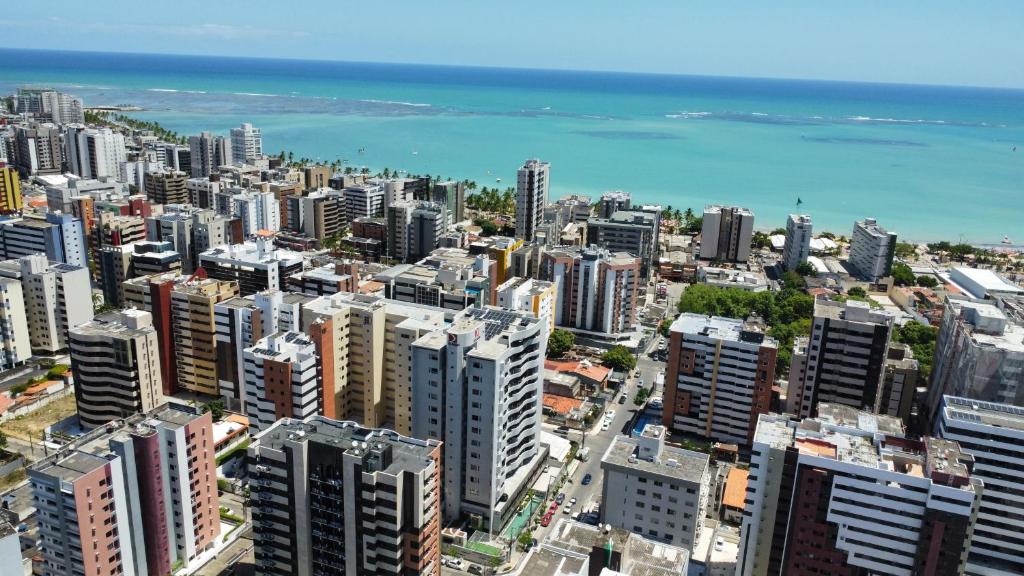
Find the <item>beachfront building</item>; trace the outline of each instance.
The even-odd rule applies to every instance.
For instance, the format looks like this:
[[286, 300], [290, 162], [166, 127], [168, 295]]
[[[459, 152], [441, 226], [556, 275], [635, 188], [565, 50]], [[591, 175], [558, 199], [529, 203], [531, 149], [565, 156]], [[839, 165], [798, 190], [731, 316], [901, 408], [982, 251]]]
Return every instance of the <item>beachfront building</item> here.
[[74, 380], [76, 403], [79, 420], [85, 428], [90, 429], [142, 412], [147, 412], [164, 403], [163, 386], [160, 373], [159, 346], [152, 315], [147, 311], [128, 309], [99, 316], [93, 320], [70, 330], [70, 357]]
[[604, 477], [600, 510], [602, 523], [627, 530], [650, 539], [674, 545], [689, 550], [696, 544], [702, 532], [708, 504], [710, 477], [709, 457], [705, 454], [665, 445], [666, 428], [649, 423], [637, 437], [616, 436], [601, 459], [601, 467]]
[[748, 444], [752, 438], [759, 414], [769, 413], [778, 346], [774, 339], [766, 335], [763, 323], [685, 313], [673, 322], [670, 331], [662, 417], [664, 426], [670, 430], [691, 434], [721, 442]]
[[468, 515], [479, 516], [485, 530], [494, 535], [517, 510], [517, 504], [539, 474], [546, 451], [540, 446], [543, 370], [548, 331], [546, 322], [527, 314], [487, 307], [467, 309], [459, 313], [448, 329], [431, 331], [412, 344], [412, 435], [418, 438], [429, 438], [444, 441], [444, 518], [447, 523]]
[[624, 210], [629, 210], [631, 206], [631, 195], [627, 192], [619, 190], [617, 191], [612, 191], [602, 194], [598, 208], [597, 213], [598, 218], [606, 219], [610, 218], [617, 212]]
[[251, 164], [263, 156], [262, 140], [261, 129], [253, 127], [251, 123], [242, 123], [239, 128], [233, 128], [230, 130], [231, 156], [233, 164]]
[[971, 475], [975, 459], [952, 441], [927, 437], [920, 440], [907, 439], [900, 420], [847, 407], [821, 404], [816, 418], [796, 421], [785, 415], [761, 415], [754, 438], [736, 576], [772, 576], [780, 574], [861, 574], [910, 575], [915, 574], [962, 575], [983, 490], [983, 482]]
[[190, 159], [191, 177], [196, 178], [208, 178], [217, 174], [220, 166], [232, 164], [232, 149], [230, 140], [221, 136], [214, 136], [208, 132], [203, 132], [198, 136], [192, 136], [187, 139], [190, 151]]
[[648, 278], [655, 264], [659, 248], [660, 210], [651, 210], [645, 209], [619, 211], [606, 218], [591, 218], [587, 221], [586, 232], [586, 245], [598, 246], [610, 251], [630, 254], [640, 260], [640, 273], [643, 278]]
[[793, 271], [802, 264], [807, 262], [810, 252], [813, 227], [810, 215], [790, 214], [787, 220], [785, 239], [781, 262], [785, 270]]
[[405, 437], [389, 430], [368, 428], [355, 423], [314, 416], [304, 420], [282, 419], [255, 437], [249, 449], [249, 477], [253, 479], [253, 540], [256, 560], [255, 573], [259, 576], [336, 574], [418, 574], [439, 576], [441, 567], [441, 442]]
[[550, 164], [536, 159], [530, 159], [518, 170], [517, 177], [515, 221], [515, 237], [527, 241], [532, 241], [543, 220], [543, 211], [548, 202], [549, 194]]
[[865, 281], [874, 282], [880, 279], [891, 275], [897, 237], [895, 233], [889, 232], [878, 224], [874, 217], [855, 222], [851, 239], [848, 263], [852, 273]]
[[748, 208], [710, 205], [704, 208], [699, 255], [699, 259], [738, 262], [746, 262], [750, 256], [754, 222], [754, 215]]

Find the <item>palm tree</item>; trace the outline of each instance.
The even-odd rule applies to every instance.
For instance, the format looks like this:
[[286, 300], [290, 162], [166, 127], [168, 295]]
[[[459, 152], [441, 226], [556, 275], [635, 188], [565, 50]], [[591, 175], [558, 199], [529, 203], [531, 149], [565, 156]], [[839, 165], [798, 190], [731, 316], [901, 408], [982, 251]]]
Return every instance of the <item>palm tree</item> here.
[[691, 208], [687, 208], [684, 213], [683, 218], [684, 218], [686, 222], [688, 222], [692, 221], [694, 217], [694, 213], [692, 209]]

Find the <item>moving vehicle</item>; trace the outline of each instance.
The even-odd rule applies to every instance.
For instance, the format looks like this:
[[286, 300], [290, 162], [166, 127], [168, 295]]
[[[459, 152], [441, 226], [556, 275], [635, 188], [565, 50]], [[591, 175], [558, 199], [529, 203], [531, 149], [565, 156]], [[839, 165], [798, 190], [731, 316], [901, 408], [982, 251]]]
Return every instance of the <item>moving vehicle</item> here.
[[592, 476], [589, 472], [583, 477], [582, 481], [582, 485], [589, 485], [592, 481]]

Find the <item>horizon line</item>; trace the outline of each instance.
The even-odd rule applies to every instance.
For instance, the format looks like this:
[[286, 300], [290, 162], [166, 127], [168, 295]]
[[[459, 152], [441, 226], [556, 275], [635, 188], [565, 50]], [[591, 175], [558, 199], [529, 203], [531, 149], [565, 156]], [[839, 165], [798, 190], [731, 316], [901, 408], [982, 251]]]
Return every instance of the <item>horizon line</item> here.
[[1024, 92], [1024, 86], [1019, 87], [966, 84], [939, 84], [923, 82], [906, 82], [867, 80], [761, 76], [757, 75], [702, 74], [675, 72], [630, 71], [603, 69], [545, 67], [530, 68], [518, 66], [469, 64], [445, 64], [425, 62], [412, 62], [357, 60], [298, 57], [179, 53], [175, 52], [143, 52], [112, 50], [108, 51], [13, 47], [0, 45], [0, 51], [20, 51], [25, 52], [87, 54], [110, 56], [122, 55], [211, 59], [230, 59], [250, 61], [305, 62], [333, 64], [364, 64], [386, 66], [412, 66], [432, 68], [476, 69], [527, 72], [551, 72], [585, 74], [607, 74], [678, 78], [701, 78], [731, 80], [753, 80], [882, 86], [1004, 91], [1011, 92]]

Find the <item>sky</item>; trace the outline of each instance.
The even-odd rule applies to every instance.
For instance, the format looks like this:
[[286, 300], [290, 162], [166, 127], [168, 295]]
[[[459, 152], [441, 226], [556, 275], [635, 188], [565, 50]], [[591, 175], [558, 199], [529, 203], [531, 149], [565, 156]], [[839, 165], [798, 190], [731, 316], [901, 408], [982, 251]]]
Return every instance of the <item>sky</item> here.
[[318, 59], [331, 60], [568, 69], [1008, 87], [1024, 88], [1024, 0], [702, 0], [519, 0], [514, 2], [491, 0], [175, 0], [168, 2], [105, 0], [50, 0], [18, 3], [18, 9], [0, 13], [0, 47]]

